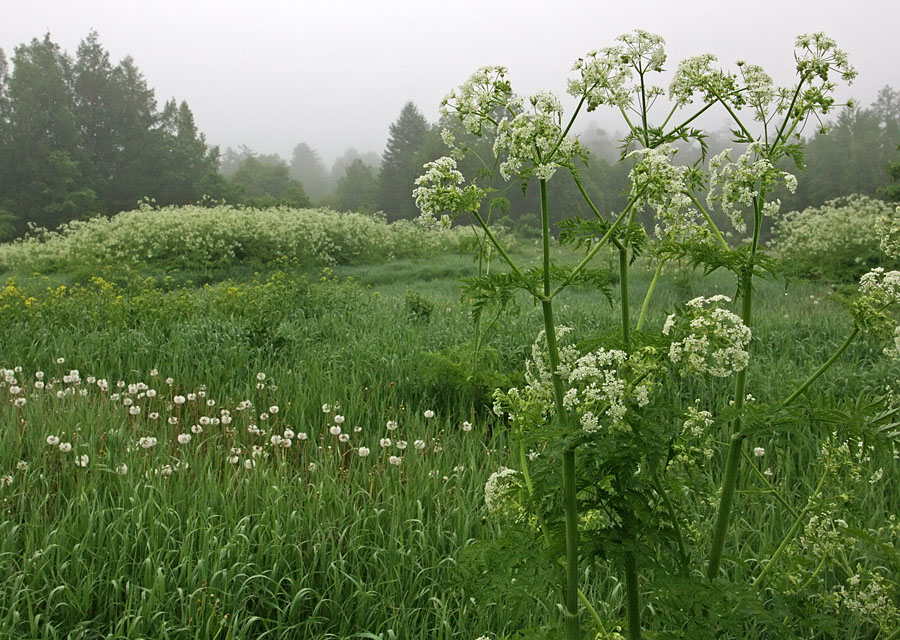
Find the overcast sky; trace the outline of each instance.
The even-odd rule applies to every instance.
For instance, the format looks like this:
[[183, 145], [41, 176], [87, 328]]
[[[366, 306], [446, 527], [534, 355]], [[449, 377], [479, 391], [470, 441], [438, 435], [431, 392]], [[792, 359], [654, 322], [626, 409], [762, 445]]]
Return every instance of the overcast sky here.
[[[257, 151], [288, 156], [296, 142], [308, 142], [328, 163], [348, 147], [382, 152], [390, 126], [407, 100], [413, 100], [430, 122], [436, 120], [440, 99], [481, 64], [507, 65], [515, 92], [526, 94], [545, 88], [563, 95], [573, 61], [588, 50], [610, 45], [616, 36], [638, 27], [664, 36], [672, 72], [681, 58], [710, 51], [729, 64], [740, 58], [764, 66], [779, 84], [789, 83], [793, 70], [793, 40], [798, 33], [824, 31], [848, 52], [860, 78], [838, 97], [853, 97], [868, 105], [886, 83], [900, 90], [900, 2], [885, 0], [827, 0], [820, 2], [785, 0], [733, 1], [729, 0], [617, 2], [563, 0], [545, 1], [439, 0], [294, 0], [1, 0], [0, 45], [11, 58], [13, 47], [49, 31], [53, 40], [73, 54], [88, 30], [95, 29], [115, 62], [131, 54], [161, 103], [171, 97], [188, 102], [209, 142], [224, 147], [245, 144]], [[593, 120], [610, 129], [618, 126], [610, 116], [593, 116]]]

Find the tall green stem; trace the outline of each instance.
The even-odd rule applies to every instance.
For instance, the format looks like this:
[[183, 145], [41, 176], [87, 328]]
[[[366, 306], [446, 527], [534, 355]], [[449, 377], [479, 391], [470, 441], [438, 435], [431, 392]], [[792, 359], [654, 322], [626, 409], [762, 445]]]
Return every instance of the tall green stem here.
[[626, 614], [628, 626], [628, 640], [641, 640], [642, 635], [641, 630], [641, 609], [638, 576], [634, 552], [632, 549], [626, 549], [624, 553], [625, 576], [626, 582]]
[[645, 321], [651, 297], [658, 282], [663, 267], [667, 259], [664, 258], [659, 260], [658, 264], [644, 299], [636, 327], [636, 331], [641, 331]]
[[[641, 612], [639, 582], [634, 549], [628, 546], [636, 540], [636, 527], [628, 526], [627, 534], [629, 538], [624, 551], [624, 566], [626, 589], [626, 614], [628, 626], [628, 640], [641, 640]], [[618, 251], [619, 255], [619, 265], [621, 304], [622, 338], [627, 353], [630, 347], [630, 310], [628, 290], [628, 259], [626, 247], [620, 247]]]
[[[746, 435], [741, 432], [742, 425], [741, 414], [745, 398], [747, 369], [745, 368], [736, 375], [734, 403], [736, 414], [721, 487], [718, 511], [713, 530], [707, 575], [708, 579], [714, 579], [719, 573], [726, 535], [731, 515], [731, 511], [737, 480], [738, 471], [741, 458], [741, 447]], [[752, 267], [748, 267], [742, 275], [742, 289], [743, 293], [741, 318], [745, 325], [749, 326], [751, 318], [752, 304]]]
[[622, 337], [626, 347], [630, 342], [630, 312], [628, 294], [628, 262], [627, 249], [623, 247], [618, 250], [619, 256], [620, 285], [621, 301]]
[[[720, 494], [719, 508], [714, 526], [707, 574], [707, 578], [711, 580], [718, 575], [724, 547], [724, 542], [731, 516], [731, 511], [741, 457], [741, 448], [746, 435], [742, 433], [742, 421], [741, 417], [746, 391], [747, 366], [737, 374], [734, 403], [736, 414], [733, 427]], [[741, 318], [744, 325], [750, 327], [751, 323], [754, 259], [758, 251], [762, 224], [762, 211], [765, 193], [762, 188], [754, 198], [754, 228], [751, 242], [749, 259], [741, 274], [742, 308]], [[736, 121], [744, 128], [741, 122], [735, 117]]]
[[[565, 627], [567, 640], [580, 640], [581, 634], [578, 612], [578, 545], [577, 512], [575, 477], [575, 449], [569, 446], [563, 453], [563, 481], [566, 545], [566, 556], [564, 598]], [[543, 252], [543, 296], [541, 300], [548, 354], [557, 419], [564, 428], [569, 424], [568, 415], [563, 402], [563, 390], [562, 381], [558, 372], [560, 361], [552, 307], [550, 273], [550, 245], [549, 212], [547, 200], [546, 180], [540, 181]]]

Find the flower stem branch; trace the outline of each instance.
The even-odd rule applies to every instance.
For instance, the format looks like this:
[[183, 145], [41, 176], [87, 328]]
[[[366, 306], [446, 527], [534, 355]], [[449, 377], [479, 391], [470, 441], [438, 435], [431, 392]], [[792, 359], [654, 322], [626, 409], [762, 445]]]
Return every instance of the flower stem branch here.
[[843, 353], [856, 337], [860, 330], [857, 325], [851, 332], [845, 340], [830, 358], [824, 363], [799, 387], [789, 396], [780, 403], [778, 407], [783, 407], [789, 405], [810, 387], [837, 359]]
[[698, 209], [703, 215], [719, 242], [727, 252], [731, 249], [725, 240], [722, 234], [706, 209], [692, 193], [686, 191], [685, 193], [692, 201]]
[[828, 467], [826, 467], [822, 474], [816, 487], [807, 502], [807, 504], [796, 517], [794, 522], [784, 537], [774, 553], [753, 582], [753, 586], [758, 586], [761, 582], [763, 578], [775, 564], [776, 561], [786, 549], [789, 543], [799, 529], [812, 506], [814, 500], [818, 495], [822, 488], [825, 480], [828, 475]]
[[659, 260], [658, 264], [644, 299], [636, 327], [636, 331], [641, 331], [645, 321], [651, 297], [659, 280], [663, 267], [667, 260], [664, 258]]

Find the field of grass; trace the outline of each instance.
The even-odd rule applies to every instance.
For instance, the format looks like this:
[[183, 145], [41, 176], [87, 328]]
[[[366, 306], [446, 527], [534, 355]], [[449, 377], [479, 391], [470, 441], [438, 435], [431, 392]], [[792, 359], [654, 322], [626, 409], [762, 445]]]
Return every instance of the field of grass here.
[[[483, 485], [491, 473], [515, 463], [505, 425], [489, 411], [491, 384], [517, 384], [542, 318], [524, 298], [497, 315], [487, 334], [490, 360], [471, 361], [472, 311], [458, 281], [478, 271], [470, 255], [444, 254], [319, 268], [282, 261], [193, 273], [113, 264], [85, 270], [41, 273], [9, 267], [0, 294], [0, 366], [7, 370], [0, 415], [0, 638], [291, 638], [454, 639], [537, 637], [558, 620], [554, 576], [536, 542], [486, 516]], [[894, 451], [882, 447], [869, 453], [867, 473], [885, 469], [879, 481], [833, 479], [829, 500], [844, 493], [858, 545], [841, 548], [838, 561], [823, 570], [798, 547], [783, 556], [784, 567], [759, 592], [759, 611], [732, 613], [742, 638], [766, 638], [777, 627], [803, 638], [882, 638], [873, 615], [811, 600], [805, 593], [833, 594], [848, 580], [841, 567], [894, 571], [900, 561], [886, 540], [900, 541], [900, 495]], [[846, 427], [836, 415], [810, 417], [807, 428], [756, 433], [747, 444], [767, 451], [744, 466], [736, 511], [741, 522], [726, 546], [728, 572], [753, 575], [784, 537], [822, 474], [821, 447], [833, 430]], [[761, 283], [755, 302], [754, 363], [748, 389], [759, 403], [775, 403], [834, 352], [852, 327], [850, 317], [827, 299], [829, 285], [799, 281]], [[896, 379], [896, 363], [881, 357], [882, 345], [858, 340], [808, 393], [800, 407], [814, 407], [824, 395], [847, 408], [857, 407]], [[667, 311], [697, 295], [734, 294], [730, 278], [676, 269], [663, 275], [646, 329], [658, 332]], [[619, 312], [595, 291], [575, 290], [558, 305], [558, 324], [575, 326], [585, 339], [615, 330]], [[624, 623], [624, 601], [613, 559], [583, 566], [582, 585], [609, 631]], [[728, 403], [728, 381], [673, 378], [667, 391], [678, 416], [698, 398], [718, 407]], [[682, 637], [675, 589], [648, 594], [647, 638]], [[688, 494], [677, 497], [691, 557], [699, 560], [707, 547], [711, 513]], [[726, 442], [718, 437], [711, 467], [691, 482], [716, 487]], [[651, 275], [648, 270], [631, 282], [635, 318]], [[656, 558], [645, 557], [640, 571], [651, 576]], [[526, 243], [518, 249], [523, 259], [535, 254]], [[809, 619], [784, 620], [787, 611]]]

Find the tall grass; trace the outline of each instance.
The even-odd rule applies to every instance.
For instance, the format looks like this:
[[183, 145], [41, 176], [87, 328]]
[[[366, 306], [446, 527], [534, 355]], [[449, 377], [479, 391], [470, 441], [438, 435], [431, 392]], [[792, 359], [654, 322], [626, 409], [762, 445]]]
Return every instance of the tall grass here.
[[[508, 637], [553, 619], [553, 576], [545, 571], [540, 549], [510, 539], [485, 517], [482, 486], [489, 475], [511, 460], [503, 424], [464, 394], [438, 390], [420, 374], [424, 355], [467, 343], [472, 328], [468, 305], [459, 299], [457, 278], [469, 266], [453, 255], [319, 272], [287, 268], [201, 287], [130, 277], [124, 282], [19, 275], [0, 290], [0, 366], [10, 369], [27, 403], [17, 409], [5, 381], [0, 416], [0, 494], [0, 637], [69, 638], [445, 638]], [[799, 282], [789, 288], [790, 311], [784, 314], [784, 283], [762, 283], [753, 357], [763, 360], [748, 387], [759, 403], [774, 403], [834, 350], [851, 323], [826, 299], [829, 287]], [[812, 417], [807, 428], [751, 441], [767, 453], [755, 462], [760, 472], [742, 477], [736, 508], [746, 522], [727, 546], [740, 558], [765, 560], [794, 520], [780, 499], [800, 510], [820, 471], [820, 445], [836, 426]], [[893, 375], [878, 346], [859, 343], [806, 395], [807, 407], [825, 393], [850, 406]], [[541, 321], [521, 299], [492, 328], [489, 341], [502, 356], [498, 365], [509, 376], [520, 370]], [[861, 533], [886, 527], [899, 507], [896, 475], [887, 473], [881, 482], [862, 487], [852, 523]], [[559, 309], [559, 324], [574, 324], [595, 335], [615, 330], [618, 314], [595, 292], [582, 291]], [[582, 568], [584, 589], [606, 621], [624, 619], [622, 591], [603, 562]], [[660, 282], [660, 310], [702, 293], [727, 292], [723, 280], [682, 271]], [[667, 391], [674, 406], [685, 408], [697, 398], [723, 403], [730, 389], [713, 381], [673, 379]], [[807, 629], [801, 637], [875, 637], [864, 619], [836, 609], [829, 624], [849, 635]], [[710, 524], [696, 519], [688, 492], [680, 498], [690, 547], [705, 548]], [[235, 417], [230, 425], [208, 425], [182, 445], [176, 435], [224, 409]], [[141, 382], [159, 392], [155, 398], [131, 394], [141, 413], [132, 417], [123, 403], [129, 385]], [[410, 290], [431, 306], [428, 314], [413, 312], [405, 300]], [[871, 465], [893, 469], [892, 451], [879, 451]], [[653, 606], [672, 609], [670, 594], [646, 594]], [[291, 448], [272, 446], [270, 437], [294, 431]], [[834, 589], [844, 576], [817, 575], [824, 592]], [[344, 416], [345, 444], [330, 432], [337, 414]], [[859, 548], [845, 549], [847, 564], [868, 563]], [[70, 453], [46, 443], [50, 434], [74, 445]], [[173, 398], [204, 390], [207, 396], [175, 406]], [[630, 283], [640, 301], [649, 272]], [[158, 445], [144, 450], [137, 440], [156, 436]], [[110, 382], [107, 392], [87, 381], [89, 376]], [[73, 368], [79, 370], [80, 385], [63, 381]], [[691, 481], [713, 485], [717, 470]], [[36, 371], [54, 388], [35, 389]], [[662, 325], [663, 313], [648, 318], [648, 327]], [[241, 448], [238, 465], [231, 462], [232, 448]], [[755, 637], [752, 625], [743, 626], [744, 637]], [[86, 467], [75, 464], [80, 455], [90, 456]], [[248, 432], [251, 423], [267, 433]]]

